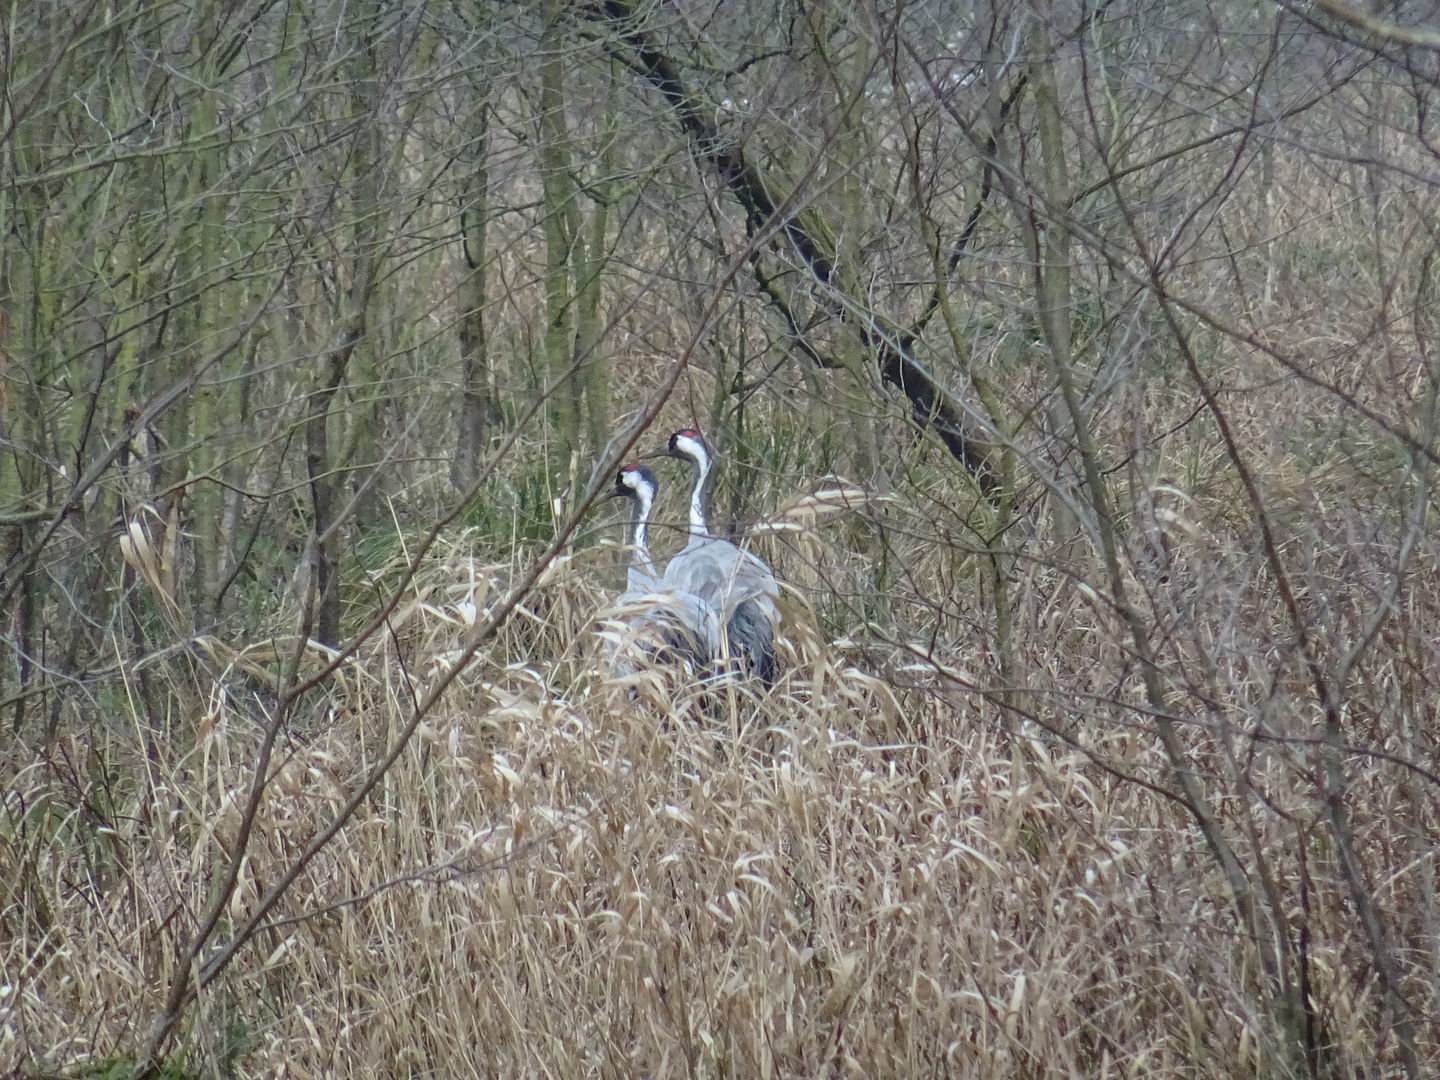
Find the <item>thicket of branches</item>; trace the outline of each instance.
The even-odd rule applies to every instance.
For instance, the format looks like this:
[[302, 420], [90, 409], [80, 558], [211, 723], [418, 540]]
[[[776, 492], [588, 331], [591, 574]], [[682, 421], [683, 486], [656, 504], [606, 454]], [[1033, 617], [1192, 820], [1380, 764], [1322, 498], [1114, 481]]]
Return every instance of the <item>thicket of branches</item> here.
[[[5, 20], [0, 67], [0, 704], [7, 730], [0, 815], [0, 1068], [36, 1074], [93, 1066], [224, 1074], [366, 1071], [732, 1075], [799, 1074], [1427, 1076], [1440, 1065], [1437, 461], [1440, 444], [1436, 223], [1440, 221], [1439, 48], [1422, 3], [1166, 1], [425, 4], [65, 0]], [[592, 620], [620, 582], [613, 517], [592, 505], [622, 460], [693, 424], [726, 452], [716, 517], [753, 532], [789, 587], [780, 684], [707, 702], [653, 672], [621, 686], [604, 676]]]

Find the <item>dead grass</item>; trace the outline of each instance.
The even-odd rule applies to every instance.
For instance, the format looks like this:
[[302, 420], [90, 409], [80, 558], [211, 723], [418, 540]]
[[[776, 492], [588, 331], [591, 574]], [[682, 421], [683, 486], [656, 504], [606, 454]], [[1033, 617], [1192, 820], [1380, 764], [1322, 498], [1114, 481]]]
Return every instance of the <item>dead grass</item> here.
[[[1119, 1069], [1141, 1053], [1158, 1066], [1179, 1067], [1196, 1048], [1156, 1031], [1129, 1031], [1106, 1016], [1067, 1031], [1054, 1022], [1096, 995], [1115, 1019], [1136, 1012], [1130, 996], [1174, 995], [1160, 972], [1139, 969], [1116, 981], [1113, 943], [1137, 936], [1160, 948], [1177, 927], [1121, 867], [1156, 824], [1139, 820], [1073, 756], [1031, 747], [1026, 765], [1002, 739], [933, 700], [908, 706], [926, 712], [933, 745], [883, 741], [897, 705], [876, 680], [818, 658], [757, 707], [745, 701], [722, 717], [666, 719], [598, 684], [512, 702], [474, 680], [429, 721], [375, 806], [354, 821], [290, 893], [283, 918], [298, 920], [264, 935], [245, 971], [205, 998], [200, 1030], [219, 1031], [239, 1017], [249, 1030], [248, 1072], [336, 1076], [382, 1060], [400, 1071], [525, 1075], [914, 1074], [933, 1071], [978, 1075], [1050, 1062], [1061, 1071]], [[115, 816], [135, 825], [118, 833], [108, 860], [114, 880], [150, 881], [163, 909], [146, 910], [127, 889], [72, 890], [47, 875], [69, 861], [62, 833], [36, 843], [40, 894], [73, 896], [62, 934], [17, 987], [10, 1031], [35, 1031], [39, 1015], [61, 1016], [80, 1041], [48, 1047], [47, 1064], [93, 1049], [89, 1033], [157, 1003], [139, 989], [159, 986], [158, 925], [172, 903], [176, 920], [202, 901], [207, 868], [225, 858], [248, 742], [245, 720], [228, 716], [187, 760], [156, 763], [157, 784]], [[341, 801], [384, 733], [341, 719], [294, 742], [275, 778], [234, 916]], [[60, 973], [87, 965], [92, 934], [130, 957], [123, 969], [80, 980]], [[158, 837], [139, 824], [172, 819]], [[170, 812], [183, 783], [189, 806]]]
[[[1125, 688], [1123, 637], [1103, 605], [1060, 580], [1024, 575], [1027, 640], [1054, 643], [1024, 656], [1035, 714], [1063, 738], [1026, 723], [1009, 732], [987, 700], [902, 657], [862, 670], [793, 603], [786, 677], [768, 694], [707, 701], [667, 698], [662, 682], [640, 679], [637, 699], [600, 677], [592, 619], [614, 577], [615, 548], [596, 547], [564, 560], [441, 701], [375, 796], [305, 871], [236, 966], [201, 996], [184, 1043], [200, 1066], [266, 1076], [413, 1075], [600, 1076], [1269, 1076], [1277, 1032], [1224, 887], [1182, 808], [1126, 775], [1166, 784], [1168, 772]], [[172, 959], [232, 849], [265, 705], [252, 677], [233, 664], [175, 738], [158, 740], [119, 709], [107, 730], [68, 734], [12, 777], [5, 799], [6, 905], [4, 1058], [51, 1070], [131, 1050], [135, 1024], [158, 1009]], [[1189, 742], [1235, 831], [1253, 830], [1246, 862], [1306, 909], [1286, 908], [1311, 936], [1306, 960], [1325, 1040], [1354, 1075], [1375, 1075], [1374, 990], [1342, 899], [1322, 881], [1333, 858], [1320, 837], [1301, 830], [1310, 894], [1295, 866], [1297, 820], [1312, 812], [1303, 746], [1257, 744], [1215, 717], [1286, 715], [1310, 731], [1309, 709], [1265, 684], [1266, 641], [1241, 640], [1268, 616], [1247, 608], [1240, 551], [1210, 556], [1195, 542], [1166, 595], [1206, 605], [1180, 613], [1163, 643], [1176, 662], [1206, 659], [1209, 677], [1182, 691], [1209, 703]], [[448, 664], [467, 625], [517, 566], [483, 563], [462, 532], [437, 550], [388, 628], [354, 655], [287, 734], [226, 921], [237, 924], [382, 753], [427, 683]], [[1356, 810], [1425, 824], [1423, 779], [1397, 792], [1384, 763], [1354, 759]], [[1414, 911], [1424, 940], [1422, 880], [1404, 870], [1378, 889], [1389, 911]], [[1223, 624], [1224, 596], [1232, 597], [1232, 639], [1185, 637]], [[1367, 845], [1377, 884], [1396, 864]], [[1170, 522], [1173, 539], [1215, 533]]]

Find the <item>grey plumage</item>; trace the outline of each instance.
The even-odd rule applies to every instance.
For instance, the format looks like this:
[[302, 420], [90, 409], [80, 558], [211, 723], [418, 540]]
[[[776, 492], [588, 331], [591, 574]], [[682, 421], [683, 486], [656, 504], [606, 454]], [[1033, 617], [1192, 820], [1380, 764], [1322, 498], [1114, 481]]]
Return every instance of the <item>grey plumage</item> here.
[[[767, 686], [773, 682], [775, 671], [774, 642], [774, 615], [768, 614], [765, 603], [759, 597], [739, 602], [724, 626], [730, 653]], [[771, 602], [768, 611], [773, 613], [774, 608]]]
[[683, 663], [696, 672], [705, 672], [722, 648], [719, 616], [711, 603], [689, 591], [663, 580], [656, 570], [648, 548], [648, 525], [658, 491], [658, 482], [649, 468], [632, 464], [619, 470], [613, 494], [631, 499], [630, 560], [627, 569], [627, 587], [613, 604], [615, 627], [606, 634], [612, 644], [612, 663], [617, 673], [626, 674], [635, 670], [637, 657], [644, 656], [651, 663]]
[[774, 635], [778, 620], [778, 585], [772, 572], [760, 558], [709, 532], [706, 510], [713, 457], [700, 434], [689, 428], [671, 435], [667, 453], [691, 463], [694, 474], [689, 513], [689, 539], [667, 566], [662, 580], [668, 585], [698, 597], [714, 608], [723, 627], [727, 654], [767, 685], [774, 679]]

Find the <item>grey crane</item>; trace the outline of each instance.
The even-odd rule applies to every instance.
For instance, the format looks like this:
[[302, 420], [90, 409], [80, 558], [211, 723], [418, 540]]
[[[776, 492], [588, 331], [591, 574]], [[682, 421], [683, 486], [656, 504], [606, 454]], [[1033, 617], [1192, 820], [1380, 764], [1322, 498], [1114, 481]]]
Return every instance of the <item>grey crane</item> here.
[[[618, 470], [613, 495], [631, 499], [630, 560], [627, 570], [627, 588], [614, 602], [617, 618], [626, 628], [624, 636], [654, 661], [684, 663], [695, 671], [706, 671], [721, 650], [720, 620], [714, 606], [694, 593], [664, 581], [657, 572], [648, 548], [648, 526], [660, 486], [652, 471], [643, 465], [632, 464]], [[633, 654], [624, 649], [625, 655], [615, 657], [616, 670], [624, 674], [634, 670]], [[616, 653], [620, 653], [627, 642], [617, 642]]]
[[711, 533], [707, 524], [707, 505], [713, 457], [701, 434], [692, 429], [683, 429], [670, 436], [667, 454], [690, 462], [694, 476], [689, 512], [689, 540], [666, 567], [662, 581], [712, 604], [723, 624], [728, 655], [741, 662], [743, 668], [769, 686], [775, 673], [774, 637], [778, 619], [778, 584], [769, 567], [756, 556]]

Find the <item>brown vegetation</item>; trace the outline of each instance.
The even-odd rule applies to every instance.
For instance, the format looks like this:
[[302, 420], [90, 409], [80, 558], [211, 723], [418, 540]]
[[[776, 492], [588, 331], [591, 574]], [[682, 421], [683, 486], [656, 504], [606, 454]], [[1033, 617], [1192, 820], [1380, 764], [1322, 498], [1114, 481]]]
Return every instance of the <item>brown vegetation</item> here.
[[[1435, 279], [1440, 162], [1428, 125], [1440, 72], [1410, 5], [1361, 19], [1347, 4], [1162, 3], [579, 5], [497, 6], [204, 4], [59, 5], [6, 28], [0, 123], [0, 293], [0, 660], [0, 1075], [489, 1076], [1426, 1077], [1440, 1069], [1440, 544], [1433, 490], [1440, 436]], [[778, 684], [700, 690], [662, 669], [607, 679], [595, 619], [622, 586], [621, 521], [593, 500], [623, 459], [694, 423], [726, 451], [715, 517], [744, 525], [787, 587]], [[663, 464], [662, 554], [677, 548], [685, 475]]]

